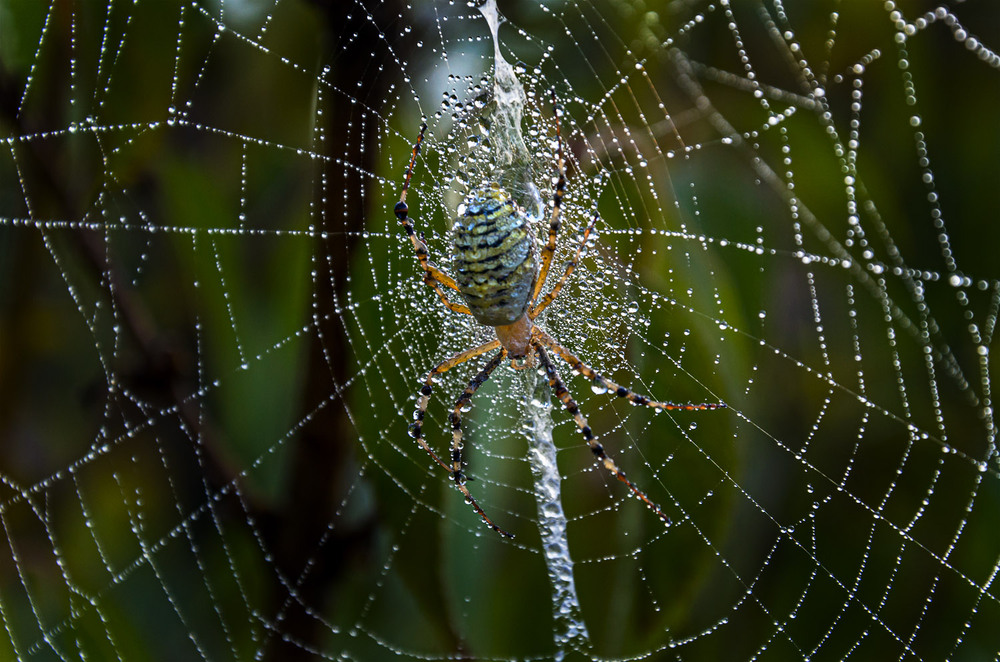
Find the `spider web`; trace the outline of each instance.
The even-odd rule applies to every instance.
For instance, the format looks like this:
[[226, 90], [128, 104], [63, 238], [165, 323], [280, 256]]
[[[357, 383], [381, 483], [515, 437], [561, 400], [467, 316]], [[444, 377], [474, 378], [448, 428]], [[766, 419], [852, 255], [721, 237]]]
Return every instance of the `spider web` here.
[[[989, 3], [689, 2], [500, 2], [499, 48], [526, 93], [520, 129], [526, 155], [515, 177], [497, 163], [507, 139], [493, 91], [494, 43], [482, 13], [463, 2], [110, 2], [0, 1], [0, 270], [0, 523], [0, 656], [4, 659], [641, 659], [998, 659], [1000, 486], [991, 391], [991, 346], [1000, 307], [995, 188], [1000, 31]], [[597, 237], [540, 326], [608, 378], [662, 401], [727, 403], [724, 411], [656, 413], [610, 396], [557, 361], [564, 380], [609, 454], [673, 521], [666, 526], [594, 461], [568, 412], [533, 386], [535, 372], [499, 368], [462, 415], [471, 492], [513, 541], [489, 531], [407, 432], [421, 382], [434, 364], [490, 338], [491, 331], [445, 309], [422, 281], [412, 247], [392, 213], [421, 120], [430, 125], [406, 202], [436, 264], [450, 269], [449, 222], [466, 192], [499, 177], [525, 201], [538, 188], [538, 232], [543, 238], [555, 183], [553, 89], [560, 107], [569, 181], [553, 273], [560, 273], [595, 211]], [[443, 374], [424, 423], [425, 437], [442, 454], [451, 442], [449, 411], [486, 357]], [[550, 424], [566, 536], [548, 536], [549, 512], [536, 503], [537, 447]]]

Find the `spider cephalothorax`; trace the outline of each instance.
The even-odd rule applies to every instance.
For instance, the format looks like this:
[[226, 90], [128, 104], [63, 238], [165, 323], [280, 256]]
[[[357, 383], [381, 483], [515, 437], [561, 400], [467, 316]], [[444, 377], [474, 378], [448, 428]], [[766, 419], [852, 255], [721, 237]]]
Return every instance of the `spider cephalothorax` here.
[[[555, 106], [558, 172], [546, 243], [536, 255], [535, 233], [528, 219], [509, 195], [496, 184], [472, 191], [460, 206], [452, 230], [453, 262], [458, 275], [453, 279], [429, 261], [426, 244], [415, 232], [406, 201], [411, 175], [428, 126], [423, 124], [412, 151], [400, 199], [393, 210], [413, 245], [427, 284], [434, 289], [444, 304], [455, 313], [472, 315], [480, 324], [494, 327], [497, 339], [454, 355], [435, 366], [424, 379], [410, 433], [434, 461], [449, 472], [455, 484], [487, 525], [504, 537], [514, 537], [491, 521], [469, 492], [464, 471], [461, 412], [478, 389], [507, 356], [515, 368], [524, 366], [513, 361], [536, 356], [555, 394], [575, 420], [598, 463], [616, 477], [664, 521], [669, 521], [665, 513], [620, 470], [598, 441], [560, 377], [547, 352], [552, 351], [576, 371], [592, 380], [596, 390], [607, 390], [638, 405], [667, 410], [709, 410], [726, 406], [721, 403], [679, 404], [654, 401], [606, 379], [532, 322], [556, 297], [577, 266], [598, 217], [595, 212], [563, 274], [546, 295], [540, 297], [555, 252], [566, 181], [561, 135], [558, 120], [561, 110]], [[437, 375], [497, 348], [498, 352], [472, 380], [456, 402], [449, 417], [452, 428], [450, 462], [443, 461], [423, 438], [423, 421]], [[453, 303], [442, 287], [457, 291], [466, 304]]]

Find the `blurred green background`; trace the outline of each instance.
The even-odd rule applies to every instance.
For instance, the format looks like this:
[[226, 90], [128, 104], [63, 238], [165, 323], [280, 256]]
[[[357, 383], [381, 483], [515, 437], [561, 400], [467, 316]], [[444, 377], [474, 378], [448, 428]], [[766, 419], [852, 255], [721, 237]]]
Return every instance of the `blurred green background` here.
[[[474, 491], [516, 541], [495, 539], [405, 433], [419, 381], [435, 363], [475, 341], [477, 330], [450, 317], [420, 281], [415, 259], [391, 212], [422, 114], [433, 126], [409, 201], [435, 255], [446, 253], [450, 209], [449, 110], [436, 117], [442, 95], [488, 74], [493, 48], [476, 9], [449, 2], [138, 2], [0, 0], [0, 335], [0, 607], [2, 659], [544, 659], [556, 656], [551, 600], [520, 419], [518, 376], [500, 369], [465, 416]], [[658, 520], [597, 471], [564, 412], [553, 411], [577, 586], [592, 648], [575, 656], [623, 659], [995, 659], [1000, 497], [991, 402], [991, 340], [998, 310], [996, 156], [1000, 143], [1000, 76], [941, 20], [900, 44], [889, 7], [880, 3], [501, 3], [503, 44], [524, 67], [541, 181], [550, 166], [548, 88], [560, 94], [571, 160], [567, 228], [579, 228], [596, 206], [602, 217], [600, 246], [545, 323], [574, 350], [614, 371], [608, 376], [678, 401], [724, 399], [728, 412], [655, 418], [595, 395], [565, 368], [568, 385], [629, 474], [679, 522], [664, 535]], [[1000, 44], [1000, 25], [989, 2], [968, 2], [955, 9], [963, 26], [988, 46]], [[447, 411], [474, 369], [444, 378], [430, 412], [437, 448], [447, 445]], [[827, 115], [813, 106], [816, 80], [824, 81]], [[933, 6], [899, 2], [910, 21]], [[773, 126], [748, 74], [781, 120]], [[720, 119], [745, 140], [731, 145]], [[854, 139], [857, 154], [836, 153]]]

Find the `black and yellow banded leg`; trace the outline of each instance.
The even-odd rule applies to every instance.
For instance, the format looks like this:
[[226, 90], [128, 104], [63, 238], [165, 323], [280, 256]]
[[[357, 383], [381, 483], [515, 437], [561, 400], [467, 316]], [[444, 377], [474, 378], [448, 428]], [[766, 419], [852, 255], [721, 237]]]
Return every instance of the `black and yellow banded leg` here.
[[424, 282], [434, 289], [444, 304], [454, 312], [465, 314], [471, 314], [466, 305], [450, 302], [441, 285], [457, 291], [459, 287], [453, 279], [429, 261], [427, 245], [420, 236], [418, 237], [411, 220], [408, 215], [408, 206], [405, 202], [417, 156], [422, 145], [427, 126], [424, 122], [417, 139], [413, 146], [399, 202], [394, 206], [394, 213], [404, 229], [414, 248], [419, 264], [424, 273]]
[[550, 388], [572, 416], [583, 435], [598, 463], [629, 488], [632, 493], [637, 497], [664, 522], [669, 526], [670, 520], [660, 507], [632, 482], [607, 454], [602, 445], [597, 440], [577, 404], [569, 393], [543, 346], [540, 342], [536, 341], [534, 346], [547, 377]]
[[485, 365], [483, 369], [472, 379], [455, 403], [449, 417], [452, 430], [451, 461], [451, 476], [457, 487], [465, 495], [466, 499], [489, 527], [504, 537], [513, 538], [514, 536], [499, 527], [489, 518], [471, 495], [466, 486], [467, 477], [464, 472], [465, 463], [462, 456], [463, 445], [463, 435], [461, 425], [461, 409], [470, 403], [473, 396], [480, 386], [488, 380], [491, 374], [500, 364], [508, 353], [504, 348], [499, 353]]
[[452, 467], [440, 458], [427, 443], [423, 437], [423, 423], [433, 389], [433, 385], [437, 376], [469, 360], [486, 353], [501, 346], [499, 340], [495, 340], [454, 355], [435, 366], [428, 374], [421, 388], [414, 420], [409, 427], [409, 433], [424, 450], [431, 456], [434, 461], [448, 471], [452, 472]]
[[581, 259], [587, 243], [598, 219], [598, 214], [595, 212], [594, 216], [585, 230], [572, 260], [568, 262], [562, 276], [548, 293], [530, 310], [529, 317], [534, 320], [550, 303], [555, 300], [568, 278], [574, 271]]
[[642, 395], [637, 394], [605, 377], [583, 362], [546, 333], [538, 328], [536, 335], [537, 341], [550, 349], [568, 363], [572, 369], [579, 372], [591, 380], [595, 390], [604, 390], [620, 397], [628, 399], [634, 405], [645, 406], [656, 409], [689, 411], [722, 409], [726, 407], [725, 403], [683, 403], [661, 402]]
[[553, 196], [553, 209], [551, 213], [547, 241], [541, 251], [541, 266], [531, 296], [532, 303], [537, 300], [548, 274], [556, 247], [556, 241], [560, 228], [561, 208], [566, 186], [565, 164], [561, 134], [560, 119], [563, 110], [557, 105], [555, 92], [553, 88], [552, 93], [552, 99], [557, 141], [557, 162], [558, 178]]

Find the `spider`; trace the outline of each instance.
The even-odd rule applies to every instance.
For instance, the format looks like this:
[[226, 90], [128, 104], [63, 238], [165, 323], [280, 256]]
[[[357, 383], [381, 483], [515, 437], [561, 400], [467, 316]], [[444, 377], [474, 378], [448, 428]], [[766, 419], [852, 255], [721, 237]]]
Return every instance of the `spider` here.
[[[393, 211], [413, 245], [426, 284], [433, 289], [447, 308], [458, 314], [470, 315], [480, 324], [494, 327], [497, 338], [444, 359], [428, 373], [419, 392], [418, 406], [408, 432], [438, 465], [448, 471], [455, 485], [485, 524], [506, 539], [514, 536], [494, 523], [473, 497], [466, 484], [461, 410], [507, 356], [515, 369], [525, 368], [534, 355], [539, 361], [551, 388], [575, 421], [596, 460], [668, 525], [670, 521], [664, 511], [630, 480], [607, 453], [567, 389], [549, 355], [550, 351], [592, 381], [596, 391], [609, 391], [638, 405], [664, 410], [711, 410], [725, 407], [724, 403], [682, 404], [655, 401], [615, 383], [588, 366], [533, 322], [556, 298], [576, 268], [598, 218], [596, 210], [561, 278], [540, 298], [554, 256], [566, 183], [566, 175], [559, 118], [562, 114], [553, 91], [552, 100], [555, 123], [557, 181], [554, 192], [547, 239], [538, 258], [534, 233], [527, 216], [497, 183], [471, 191], [459, 207], [452, 231], [453, 260], [458, 276], [453, 278], [430, 262], [423, 234], [416, 234], [406, 201], [409, 185], [427, 127], [423, 122], [412, 150], [402, 190]], [[424, 440], [422, 425], [436, 378], [444, 372], [499, 348], [459, 396], [449, 416], [452, 432], [450, 463], [443, 460]], [[456, 291], [465, 303], [454, 303], [443, 288]]]

